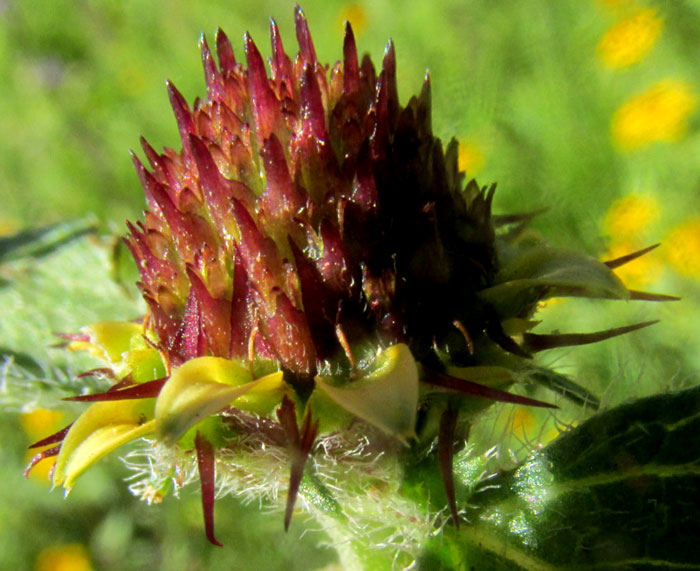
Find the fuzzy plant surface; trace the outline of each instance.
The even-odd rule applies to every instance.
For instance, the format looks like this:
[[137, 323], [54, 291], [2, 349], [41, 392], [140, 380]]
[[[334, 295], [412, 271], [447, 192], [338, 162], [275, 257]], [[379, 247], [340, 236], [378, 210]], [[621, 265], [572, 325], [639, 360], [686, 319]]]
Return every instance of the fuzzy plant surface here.
[[330, 537], [344, 569], [507, 569], [700, 567], [692, 542], [699, 526], [687, 500], [698, 493], [699, 390], [650, 398], [593, 416], [509, 470], [493, 471], [494, 451], [471, 439], [489, 408], [497, 401], [554, 410], [572, 403], [591, 416], [600, 402], [586, 386], [538, 363], [536, 354], [550, 349], [598, 342], [648, 326], [653, 320], [595, 332], [545, 333], [535, 314], [545, 300], [561, 297], [668, 302], [674, 297], [628, 289], [612, 271], [648, 252], [648, 248], [605, 261], [546, 242], [527, 227], [538, 212], [492, 213], [495, 185], [482, 187], [458, 168], [458, 142], [443, 145], [431, 128], [430, 80], [426, 77], [421, 93], [402, 104], [397, 93], [395, 52], [389, 42], [380, 69], [358, 54], [351, 26], [346, 27], [342, 61], [330, 67], [318, 61], [303, 11], [295, 9], [298, 54], [289, 56], [273, 21], [269, 70], [252, 38], [246, 34], [242, 60], [221, 30], [215, 35], [215, 57], [204, 37], [200, 45], [208, 94], [190, 105], [171, 83], [168, 88], [183, 147], [159, 152], [142, 140], [147, 165], [132, 155], [148, 204], [142, 221], [128, 225], [127, 245], [136, 263], [146, 315], [124, 315], [122, 321], [101, 321], [62, 336], [69, 350], [88, 352], [96, 361], [70, 385], [83, 409], [72, 424], [34, 444], [38, 451], [27, 470], [54, 456], [53, 484], [70, 491], [82, 473], [106, 454], [131, 443], [125, 462], [132, 472], [130, 491], [152, 504], [192, 482], [200, 482], [205, 535], [215, 546], [214, 499], [227, 494], [281, 508], [280, 526], [288, 529], [296, 512], [316, 519]]

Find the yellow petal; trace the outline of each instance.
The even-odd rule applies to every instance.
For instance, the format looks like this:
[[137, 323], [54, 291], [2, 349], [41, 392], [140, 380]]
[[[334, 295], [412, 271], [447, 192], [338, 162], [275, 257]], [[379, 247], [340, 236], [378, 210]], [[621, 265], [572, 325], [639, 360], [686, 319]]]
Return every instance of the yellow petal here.
[[132, 340], [135, 336], [141, 336], [143, 332], [143, 327], [139, 324], [127, 322], [101, 322], [82, 329], [89, 335], [91, 343], [102, 352], [104, 360], [115, 364], [121, 362], [124, 354], [127, 353], [131, 346]]
[[209, 416], [217, 413], [243, 395], [252, 391], [247, 403], [241, 403], [243, 408], [254, 408], [263, 401], [266, 393], [276, 391], [283, 385], [283, 374], [279, 372], [253, 381], [251, 374], [247, 368], [234, 361], [222, 358], [206, 356], [190, 360], [175, 370], [159, 394], [155, 409], [157, 438], [167, 444], [174, 444], [193, 426]]
[[369, 374], [342, 387], [333, 386], [320, 376], [316, 378], [316, 387], [334, 402], [359, 418], [404, 441], [414, 436], [415, 424], [419, 393], [419, 378], [417, 365], [408, 347], [404, 344], [396, 344], [377, 354], [374, 370]]
[[63, 485], [68, 494], [76, 479], [83, 471], [100, 458], [115, 449], [130, 441], [153, 432], [155, 428], [154, 421], [147, 421], [148, 417], [152, 417], [153, 401], [149, 400], [129, 400], [105, 402], [99, 402], [92, 405], [82, 414], [67, 433], [56, 461], [53, 482], [54, 486]]
[[285, 384], [282, 371], [279, 371], [260, 378], [255, 381], [247, 392], [236, 399], [234, 404], [237, 408], [255, 413], [262, 416], [269, 414], [275, 407], [279, 405], [286, 390], [287, 385]]
[[159, 352], [147, 343], [144, 337], [144, 330], [141, 324], [126, 322], [108, 321], [98, 323], [82, 328], [81, 332], [88, 335], [90, 341], [75, 341], [70, 343], [69, 348], [78, 351], [87, 351], [96, 358], [106, 362], [114, 371], [118, 379], [130, 374], [135, 382], [144, 382], [165, 376], [165, 367]]

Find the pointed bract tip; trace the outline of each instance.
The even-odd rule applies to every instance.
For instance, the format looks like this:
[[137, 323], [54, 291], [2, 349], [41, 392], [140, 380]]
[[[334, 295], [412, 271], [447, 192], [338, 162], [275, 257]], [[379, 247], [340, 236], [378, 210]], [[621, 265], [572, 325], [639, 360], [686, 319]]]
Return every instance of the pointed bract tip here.
[[[344, 44], [344, 51], [346, 58], [348, 55], [348, 49], [354, 54], [354, 59], [357, 60], [357, 51], [355, 38], [353, 30], [351, 25], [349, 21], [345, 21]], [[357, 63], [354, 65], [358, 65]]]
[[184, 97], [171, 80], [166, 80], [166, 86], [168, 93], [170, 101], [174, 108], [179, 107], [184, 111], [190, 112], [189, 107]]
[[530, 352], [537, 352], [557, 348], [590, 344], [600, 342], [644, 328], [656, 324], [660, 320], [652, 320], [627, 326], [619, 327], [591, 333], [555, 334], [544, 335], [540, 334], [523, 333], [523, 345], [526, 350]]
[[210, 74], [215, 74], [216, 70], [211, 51], [208, 44], [205, 33], [203, 31], [200, 35], [199, 44], [201, 55], [204, 65], [207, 76]]
[[197, 460], [197, 464], [200, 480], [202, 503], [205, 525], [205, 534], [210, 543], [223, 548], [223, 544], [218, 541], [214, 534], [214, 513], [215, 491], [215, 477], [216, 465], [215, 450], [212, 444], [198, 430], [195, 439], [195, 448]]
[[443, 486], [454, 525], [458, 529], [460, 523], [456, 500], [453, 466], [454, 456], [454, 440], [456, 431], [458, 416], [458, 410], [448, 407], [442, 414], [439, 427], [438, 448], [439, 467], [441, 472]]
[[646, 292], [635, 290], [629, 289], [628, 291], [630, 295], [630, 300], [648, 301], [657, 302], [680, 301], [682, 298], [676, 296]]
[[147, 140], [142, 134], [139, 138], [139, 141], [142, 149], [149, 157], [149, 161], [151, 157], [155, 158], [157, 157], [157, 153], [151, 144]]
[[273, 60], [272, 61], [273, 69], [275, 65], [279, 66], [281, 62], [281, 58], [283, 58], [287, 55], [284, 52], [281, 35], [279, 29], [275, 20], [271, 17], [270, 22], [270, 34], [272, 53]]
[[431, 98], [431, 80], [430, 71], [426, 70], [423, 83], [419, 97], [421, 101], [429, 105]]
[[130, 156], [138, 177], [142, 184], [145, 184], [145, 178], [147, 175], [147, 171], [143, 163], [139, 157], [134, 151], [130, 151]]
[[218, 28], [215, 37], [217, 54], [221, 71], [227, 71], [231, 72], [235, 68], [236, 60], [232, 45], [224, 31], [220, 28]]
[[247, 31], [244, 35], [244, 53], [245, 53], [249, 69], [250, 69], [251, 65], [251, 58], [255, 58], [256, 64], [258, 59], [264, 66], [264, 63], [262, 57], [257, 45], [251, 35]]
[[394, 43], [392, 38], [389, 38], [385, 46], [384, 51], [384, 56], [386, 59], [387, 55], [390, 55], [395, 58], [395, 48]]
[[317, 59], [315, 50], [306, 18], [306, 17], [302, 9], [297, 5], [295, 9], [295, 24], [297, 40], [300, 48], [301, 54], [308, 62], [315, 64], [317, 63]]
[[270, 34], [273, 52], [274, 52], [276, 42], [281, 40], [278, 26], [275, 20], [271, 17], [269, 22]]
[[657, 243], [650, 246], [619, 257], [611, 260], [606, 261], [602, 262], [611, 269], [615, 269], [636, 259], [650, 252], [658, 247], [661, 243]]

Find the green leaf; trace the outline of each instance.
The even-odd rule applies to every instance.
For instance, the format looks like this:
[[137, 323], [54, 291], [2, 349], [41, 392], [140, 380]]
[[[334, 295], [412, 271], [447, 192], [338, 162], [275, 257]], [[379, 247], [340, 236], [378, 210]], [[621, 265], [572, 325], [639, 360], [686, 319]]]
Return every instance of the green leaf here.
[[480, 297], [494, 307], [501, 316], [508, 317], [517, 316], [529, 305], [545, 297], [582, 297], [612, 299], [629, 299], [629, 293], [625, 286], [605, 264], [587, 255], [564, 249], [539, 246], [532, 248], [515, 258], [501, 269], [495, 279], [496, 285], [481, 291]]
[[546, 387], [550, 390], [560, 394], [565, 398], [583, 407], [589, 407], [596, 410], [600, 407], [600, 400], [592, 393], [582, 386], [570, 379], [552, 370], [542, 367], [528, 366], [522, 371], [526, 379]]
[[[74, 375], [103, 364], [86, 353], [69, 351], [53, 347], [60, 341], [54, 334], [77, 332], [81, 327], [100, 321], [133, 319], [144, 313], [145, 307], [142, 299], [131, 297], [110, 278], [110, 245], [93, 235], [56, 243], [55, 249], [44, 251], [41, 258], [32, 257], [16, 259], [0, 265], [0, 271], [8, 282], [0, 290], [0, 305], [2, 312], [0, 323], [0, 364], [0, 406], [26, 411], [39, 407], [46, 407], [76, 410], [74, 403], [59, 402], [59, 398], [79, 394], [85, 391], [98, 392], [108, 387], [97, 378], [78, 378]], [[12, 250], [12, 257], [18, 258], [20, 250], [19, 246]]]
[[49, 254], [67, 243], [96, 230], [96, 220], [93, 216], [87, 218], [63, 222], [39, 228], [32, 228], [21, 231], [13, 235], [0, 237], [0, 263], [5, 263], [14, 260], [30, 257], [36, 257]]
[[698, 501], [700, 495], [700, 386], [680, 392], [645, 398], [595, 416], [559, 438], [515, 469], [485, 482], [469, 500], [471, 524], [458, 531], [450, 530], [445, 540], [453, 547], [458, 544], [463, 563], [478, 569], [582, 570], [700, 569]]

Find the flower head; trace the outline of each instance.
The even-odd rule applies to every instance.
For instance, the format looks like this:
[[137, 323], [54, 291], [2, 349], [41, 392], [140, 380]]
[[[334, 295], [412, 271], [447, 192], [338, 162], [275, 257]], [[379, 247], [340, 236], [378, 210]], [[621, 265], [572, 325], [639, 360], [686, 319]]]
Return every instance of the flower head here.
[[[143, 140], [148, 167], [133, 155], [148, 207], [142, 222], [130, 225], [126, 241], [139, 267], [140, 288], [149, 310], [141, 321], [99, 323], [67, 337], [73, 348], [90, 349], [105, 365], [94, 373], [114, 378], [110, 391], [72, 398], [93, 403], [72, 426], [36, 444], [53, 447], [36, 458], [58, 454], [53, 481], [69, 489], [81, 472], [101, 456], [129, 441], [148, 436], [172, 450], [194, 450], [201, 483], [207, 536], [214, 543], [213, 506], [216, 472], [234, 459], [241, 436], [260, 445], [256, 452], [273, 458], [282, 449], [290, 463], [285, 524], [289, 522], [309, 455], [327, 452], [341, 439], [375, 440], [388, 454], [437, 453], [454, 520], [458, 522], [451, 468], [455, 440], [463, 439], [477, 411], [494, 401], [553, 406], [506, 391], [520, 381], [541, 383], [580, 403], [596, 406], [595, 397], [568, 379], [534, 364], [531, 356], [541, 350], [602, 340], [649, 324], [645, 323], [589, 334], [540, 335], [530, 332], [536, 323], [531, 318], [541, 300], [554, 296], [665, 299], [655, 295], [628, 291], [611, 270], [641, 253], [602, 263], [584, 255], [525, 240], [522, 230], [535, 213], [495, 216], [491, 211], [495, 187], [482, 188], [459, 171], [456, 140], [444, 147], [431, 128], [430, 83], [427, 77], [420, 95], [401, 105], [397, 94], [395, 48], [389, 43], [379, 72], [367, 56], [359, 59], [351, 26], [346, 27], [342, 62], [330, 68], [318, 62], [304, 14], [296, 9], [296, 30], [300, 51], [293, 60], [287, 55], [276, 25], [271, 26], [272, 54], [268, 70], [254, 41], [245, 35], [245, 64], [239, 61], [223, 31], [216, 34], [217, 65], [205, 38], [200, 42], [208, 94], [191, 107], [171, 83], [168, 91], [182, 140], [182, 150], [159, 153]], [[148, 498], [161, 498], [160, 491], [149, 489]]]

